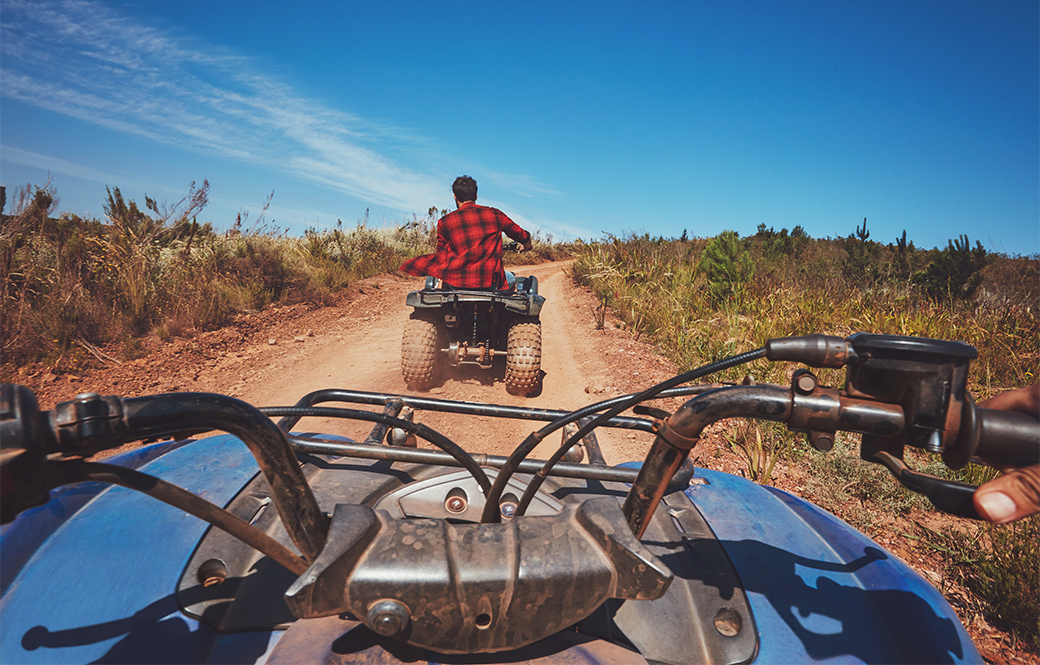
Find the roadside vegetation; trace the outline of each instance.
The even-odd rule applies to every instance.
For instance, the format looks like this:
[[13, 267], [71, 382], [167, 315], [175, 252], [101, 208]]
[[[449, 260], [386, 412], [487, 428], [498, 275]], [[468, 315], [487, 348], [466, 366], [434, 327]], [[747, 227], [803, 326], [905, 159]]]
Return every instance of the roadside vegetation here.
[[[918, 250], [905, 233], [888, 244], [872, 240], [865, 220], [846, 237], [813, 239], [799, 227], [777, 231], [762, 224], [755, 235], [743, 238], [728, 230], [712, 238], [689, 238], [685, 230], [678, 239], [633, 235], [586, 244], [572, 266], [574, 279], [594, 290], [600, 301], [599, 317], [610, 307], [634, 334], [651, 340], [684, 370], [730, 355], [760, 347], [770, 338], [817, 333], [845, 336], [860, 331], [966, 341], [978, 349], [979, 358], [972, 363], [968, 389], [978, 400], [1037, 381], [1040, 370], [1040, 258], [993, 254], [965, 237], [951, 239], [945, 249]], [[858, 460], [858, 442], [841, 437], [831, 453], [819, 453], [781, 427], [736, 422], [728, 429], [727, 444], [745, 461], [747, 477], [769, 484], [776, 460], [785, 459], [805, 468], [814, 500], [867, 533], [878, 535], [881, 514], [909, 518], [928, 508], [926, 500], [899, 487], [882, 468]], [[947, 581], [968, 587], [990, 607], [987, 619], [1037, 646], [1040, 628], [1040, 521], [1035, 517], [1018, 524], [998, 527], [959, 524], [937, 532], [919, 527], [914, 539], [945, 558]], [[971, 465], [959, 472], [948, 471], [935, 457], [909, 451], [906, 458], [917, 470], [977, 484], [994, 476], [993, 469]], [[738, 382], [749, 372], [759, 382], [788, 383], [793, 366], [761, 360], [719, 378]], [[843, 375], [838, 370], [820, 370], [819, 377], [825, 385], [843, 386]]]
[[[4, 190], [0, 245], [0, 338], [2, 342], [3, 378], [9, 380], [17, 369], [31, 363], [42, 364], [54, 373], [77, 371], [93, 364], [129, 360], [143, 351], [142, 338], [154, 337], [164, 340], [226, 325], [239, 313], [260, 310], [270, 305], [308, 302], [321, 305], [334, 303], [349, 285], [361, 279], [396, 270], [408, 258], [434, 250], [437, 218], [445, 212], [432, 207], [426, 215], [374, 229], [366, 215], [351, 228], [339, 221], [333, 229], [307, 229], [301, 237], [291, 237], [266, 221], [267, 206], [256, 216], [241, 212], [225, 232], [196, 221], [208, 202], [209, 183], [192, 184], [183, 199], [169, 206], [146, 197], [143, 209], [115, 188], [107, 189], [103, 220], [84, 219], [70, 213], [52, 217], [59, 200], [52, 186], [18, 188], [8, 206]], [[570, 247], [535, 235], [533, 252], [519, 260], [551, 260], [565, 255]]]

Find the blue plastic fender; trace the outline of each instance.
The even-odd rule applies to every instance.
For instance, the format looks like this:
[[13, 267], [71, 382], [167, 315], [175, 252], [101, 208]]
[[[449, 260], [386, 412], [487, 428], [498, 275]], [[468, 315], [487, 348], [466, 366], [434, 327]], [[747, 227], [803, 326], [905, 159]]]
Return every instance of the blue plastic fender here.
[[696, 474], [708, 482], [692, 486], [685, 492], [707, 520], [733, 564], [746, 591], [760, 632], [760, 645], [756, 663], [832, 662], [907, 663], [983, 663], [982, 659], [953, 609], [933, 586], [902, 561], [838, 518], [810, 503], [788, 493], [721, 472], [698, 469]]
[[[98, 662], [263, 662], [281, 636], [280, 630], [220, 635], [180, 613], [175, 597], [177, 583], [207, 524], [137, 492], [90, 483], [57, 490], [49, 504], [29, 511], [3, 531], [0, 552], [4, 594], [0, 602], [0, 663]], [[835, 662], [983, 662], [952, 609], [928, 582], [894, 556], [845, 523], [802, 499], [728, 474], [697, 469], [705, 484], [691, 486], [685, 493], [706, 518], [734, 566], [747, 593], [760, 635], [756, 663]], [[177, 484], [223, 506], [259, 471], [254, 460], [240, 440], [225, 434], [190, 444], [157, 444], [112, 460]]]
[[[56, 494], [50, 503], [23, 514], [4, 531], [0, 551], [8, 586], [0, 602], [0, 663], [125, 662], [129, 663], [254, 662], [263, 658], [280, 635], [279, 631], [221, 635], [181, 614], [175, 595], [178, 580], [208, 524], [143, 494], [122, 488], [89, 483], [70, 487]], [[136, 468], [195, 492], [216, 505], [224, 506], [260, 470], [245, 445], [236, 438], [224, 434], [181, 447], [160, 443], [113, 460], [133, 467], [138, 459], [160, 455]], [[37, 520], [42, 512], [52, 519]]]

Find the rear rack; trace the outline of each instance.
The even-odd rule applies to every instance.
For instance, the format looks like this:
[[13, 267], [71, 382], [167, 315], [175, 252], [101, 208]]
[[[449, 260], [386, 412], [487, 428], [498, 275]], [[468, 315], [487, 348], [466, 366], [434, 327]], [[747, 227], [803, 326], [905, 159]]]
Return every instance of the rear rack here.
[[531, 316], [538, 316], [545, 300], [544, 296], [518, 291], [508, 293], [495, 291], [467, 290], [460, 289], [447, 291], [422, 289], [424, 290], [410, 292], [406, 299], [406, 305], [415, 308], [426, 308], [439, 307], [443, 305], [464, 302], [486, 302], [503, 304], [507, 310]]

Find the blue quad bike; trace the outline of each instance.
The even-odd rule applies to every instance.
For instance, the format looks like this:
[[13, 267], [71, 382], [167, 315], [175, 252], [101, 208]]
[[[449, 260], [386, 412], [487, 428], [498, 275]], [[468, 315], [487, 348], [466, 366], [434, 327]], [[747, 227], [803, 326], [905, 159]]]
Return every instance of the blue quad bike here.
[[[504, 358], [504, 380], [508, 393], [528, 397], [538, 391], [541, 381], [541, 329], [539, 316], [545, 297], [538, 294], [538, 281], [535, 276], [519, 277], [507, 272], [507, 288], [499, 290], [459, 289], [442, 283], [433, 277], [426, 277], [423, 289], [409, 293], [405, 302], [413, 310], [403, 332], [401, 357], [403, 377], [408, 387], [415, 390], [427, 390], [443, 377], [449, 366], [472, 365], [488, 371], [496, 366], [496, 359]], [[520, 243], [512, 242], [504, 246], [505, 251], [519, 251]]]
[[[611, 663], [982, 662], [953, 610], [927, 581], [861, 533], [801, 498], [724, 473], [691, 467], [688, 456], [706, 425], [723, 418], [746, 417], [785, 423], [819, 450], [830, 449], [837, 431], [862, 433], [862, 458], [885, 465], [903, 485], [926, 495], [941, 510], [972, 518], [972, 487], [911, 471], [903, 461], [904, 446], [925, 448], [955, 469], [980, 456], [996, 464], [1037, 462], [1040, 426], [1026, 415], [976, 408], [965, 382], [975, 349], [962, 343], [858, 333], [847, 338], [817, 335], [771, 340], [765, 347], [710, 364], [643, 391], [569, 412], [342, 390], [315, 391], [291, 407], [257, 408], [224, 395], [181, 393], [122, 399], [87, 392], [42, 413], [30, 389], [5, 383], [0, 401], [1, 522], [0, 663], [493, 663], [538, 662]], [[404, 407], [544, 423], [507, 457], [469, 454], [437, 431], [397, 416]], [[690, 385], [695, 379], [759, 358], [846, 370], [844, 389], [824, 387], [809, 369], [798, 369], [789, 385]], [[654, 442], [643, 462], [607, 467], [595, 439], [598, 426], [653, 432]], [[350, 418], [375, 423], [364, 442], [293, 430], [299, 419], [310, 416]], [[549, 460], [526, 459], [539, 442], [557, 430], [565, 432], [558, 450]], [[158, 441], [98, 464], [85, 457], [136, 440]], [[665, 395], [691, 398], [673, 414], [640, 404]], [[411, 440], [413, 434], [432, 447], [385, 444]], [[228, 434], [189, 438], [216, 429]]]

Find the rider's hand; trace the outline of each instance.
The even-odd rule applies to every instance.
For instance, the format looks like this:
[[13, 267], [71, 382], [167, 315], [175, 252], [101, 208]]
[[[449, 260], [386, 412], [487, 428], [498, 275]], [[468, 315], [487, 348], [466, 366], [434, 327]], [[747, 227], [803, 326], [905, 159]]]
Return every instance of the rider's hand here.
[[533, 243], [529, 240], [528, 241], [522, 244], [523, 250], [524, 251], [532, 251], [533, 247]]
[[[1040, 464], [1016, 469], [1001, 469], [1005, 474], [984, 484], [974, 492], [974, 504], [980, 515], [989, 522], [1000, 524], [1017, 520], [1040, 512]], [[1040, 419], [1040, 382], [1032, 386], [1005, 392], [981, 403], [979, 406], [986, 408], [1023, 412]]]

